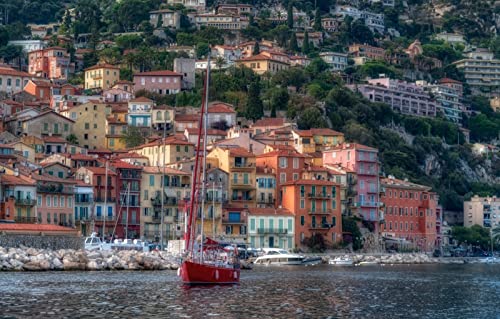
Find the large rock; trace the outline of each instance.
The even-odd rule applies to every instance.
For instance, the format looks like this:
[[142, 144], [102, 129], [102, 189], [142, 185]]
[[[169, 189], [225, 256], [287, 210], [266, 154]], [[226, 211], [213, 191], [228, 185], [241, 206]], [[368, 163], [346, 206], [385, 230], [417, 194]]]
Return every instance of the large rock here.
[[40, 262], [36, 261], [31, 261], [23, 265], [23, 269], [29, 271], [40, 271], [45, 270], [41, 264]]
[[52, 261], [52, 265], [54, 270], [62, 270], [64, 269], [64, 265], [63, 264], [60, 260], [59, 258], [55, 257], [53, 257]]
[[64, 270], [85, 270], [86, 266], [86, 264], [84, 263], [70, 261], [66, 259], [64, 259], [63, 262], [63, 266]]

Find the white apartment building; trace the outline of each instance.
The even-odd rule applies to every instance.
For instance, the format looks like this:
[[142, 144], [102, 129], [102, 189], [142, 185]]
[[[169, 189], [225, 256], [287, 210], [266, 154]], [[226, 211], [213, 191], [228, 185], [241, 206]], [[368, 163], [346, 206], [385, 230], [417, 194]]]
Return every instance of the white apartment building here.
[[466, 82], [470, 87], [472, 94], [477, 94], [492, 97], [500, 96], [500, 60], [494, 58], [493, 53], [485, 49], [477, 49], [474, 51], [466, 53], [467, 58], [452, 63], [459, 69], [464, 71]]
[[333, 52], [323, 52], [318, 55], [325, 61], [325, 62], [329, 64], [331, 69], [334, 71], [343, 71], [348, 65], [348, 54]]
[[469, 227], [475, 225], [479, 225], [485, 227], [496, 227], [500, 226], [500, 198], [495, 197], [480, 197], [476, 195], [468, 201], [464, 201], [464, 226]]

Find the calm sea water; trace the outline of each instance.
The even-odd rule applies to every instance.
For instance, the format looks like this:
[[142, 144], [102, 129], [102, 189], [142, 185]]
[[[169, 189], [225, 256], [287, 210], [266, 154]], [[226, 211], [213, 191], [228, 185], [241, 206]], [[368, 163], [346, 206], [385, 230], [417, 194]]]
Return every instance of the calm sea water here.
[[187, 288], [182, 286], [175, 272], [57, 272], [35, 273], [0, 273], [0, 318], [210, 318], [382, 318], [500, 318], [500, 265], [429, 265], [407, 266], [366, 266], [346, 268], [326, 266], [306, 267], [259, 268], [242, 272], [241, 284], [236, 286], [224, 286]]

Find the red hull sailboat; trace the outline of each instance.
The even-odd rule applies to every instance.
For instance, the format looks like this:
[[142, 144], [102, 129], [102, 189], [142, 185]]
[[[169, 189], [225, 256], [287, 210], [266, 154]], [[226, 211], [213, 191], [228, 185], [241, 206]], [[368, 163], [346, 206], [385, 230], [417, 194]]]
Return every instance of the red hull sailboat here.
[[[203, 230], [204, 210], [206, 194], [206, 159], [207, 137], [207, 116], [210, 70], [210, 57], [208, 57], [206, 77], [204, 85], [204, 91], [200, 114], [200, 120], [198, 128], [198, 137], [193, 175], [191, 198], [187, 208], [187, 227], [185, 237], [185, 248], [186, 254], [184, 257], [179, 270], [179, 274], [184, 284], [194, 285], [203, 284], [235, 284], [239, 283], [240, 273], [240, 266], [238, 258], [238, 251], [236, 247], [225, 247], [219, 242], [203, 236]], [[196, 237], [196, 221], [195, 217], [197, 212], [201, 219], [201, 232], [200, 236]]]

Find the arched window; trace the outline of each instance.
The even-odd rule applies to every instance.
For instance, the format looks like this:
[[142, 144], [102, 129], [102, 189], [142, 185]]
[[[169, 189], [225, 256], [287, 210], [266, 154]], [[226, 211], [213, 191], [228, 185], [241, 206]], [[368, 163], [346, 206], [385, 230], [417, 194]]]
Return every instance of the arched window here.
[[156, 115], [156, 119], [159, 120], [163, 119], [162, 118], [161, 112], [159, 111], [157, 111]]

